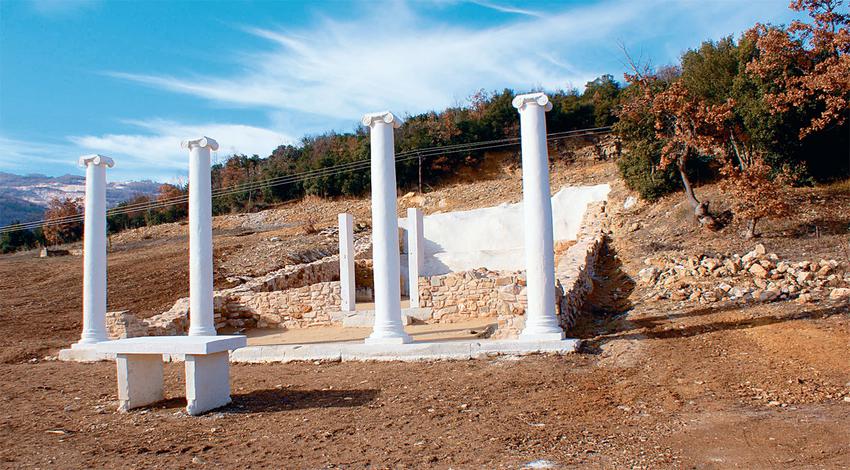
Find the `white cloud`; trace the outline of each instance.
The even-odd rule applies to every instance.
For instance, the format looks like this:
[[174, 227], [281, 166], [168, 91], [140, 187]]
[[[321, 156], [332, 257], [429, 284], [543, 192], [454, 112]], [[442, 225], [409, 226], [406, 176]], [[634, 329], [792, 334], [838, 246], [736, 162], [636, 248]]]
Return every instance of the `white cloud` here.
[[483, 7], [495, 10], [500, 12], [507, 13], [524, 15], [536, 17], [543, 17], [544, 15], [537, 11], [516, 7], [506, 4], [501, 4], [479, 0], [469, 0], [473, 3]]
[[524, 16], [503, 24], [484, 28], [437, 23], [422, 16], [404, 3], [363, 4], [364, 16], [342, 20], [324, 18], [300, 29], [247, 28], [247, 32], [270, 41], [271, 51], [243, 53], [233, 58], [233, 68], [217, 75], [199, 72], [193, 76], [153, 75], [113, 72], [113, 76], [154, 87], [199, 97], [221, 104], [265, 109], [279, 121], [281, 114], [318, 115], [332, 122], [357, 120], [363, 113], [388, 108], [399, 113], [416, 113], [456, 104], [478, 89], [499, 89], [507, 86], [521, 91], [542, 87], [548, 90], [581, 85], [603, 73], [617, 73], [623, 69], [622, 53], [616, 44], [620, 41], [637, 54], [650, 47], [656, 63], [672, 62], [684, 48], [697, 46], [701, 40], [741, 31], [758, 20], [769, 20], [787, 11], [781, 2], [761, 3], [615, 0], [588, 6], [574, 6], [539, 17], [527, 16], [535, 13], [480, 0], [481, 7], [514, 10]]
[[26, 172], [32, 172], [33, 168], [52, 169], [54, 175], [58, 168], [61, 172], [73, 171], [79, 155], [73, 145], [25, 141], [0, 135], [0, 171], [21, 173]]
[[140, 178], [161, 180], [173, 178], [186, 173], [188, 168], [187, 152], [179, 147], [182, 140], [206, 135], [216, 139], [221, 147], [215, 154], [220, 161], [232, 154], [256, 154], [266, 158], [278, 145], [295, 142], [292, 137], [268, 129], [244, 125], [215, 123], [199, 125], [178, 123], [166, 120], [157, 119], [144, 121], [129, 121], [144, 132], [129, 134], [114, 134], [75, 136], [69, 139], [84, 152], [96, 152], [106, 154], [116, 159], [116, 166], [112, 172], [116, 179], [136, 179]]

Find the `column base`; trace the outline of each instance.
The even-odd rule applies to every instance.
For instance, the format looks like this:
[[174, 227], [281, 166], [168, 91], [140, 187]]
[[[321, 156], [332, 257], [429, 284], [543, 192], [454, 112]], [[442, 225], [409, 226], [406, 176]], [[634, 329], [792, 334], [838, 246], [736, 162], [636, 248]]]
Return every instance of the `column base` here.
[[562, 332], [525, 332], [525, 331], [519, 334], [518, 340], [523, 341], [557, 341], [565, 339], [565, 333], [561, 331]]
[[216, 336], [217, 332], [214, 327], [204, 328], [195, 328], [195, 330], [191, 326], [188, 332], [188, 336]]
[[365, 344], [406, 344], [412, 342], [412, 338], [408, 335], [403, 333], [402, 335], [394, 336], [377, 336], [379, 337], [370, 336], [365, 339]]
[[108, 337], [104, 336], [103, 338], [89, 338], [81, 339], [75, 343], [71, 344], [71, 348], [76, 349], [81, 349], [90, 348], [100, 342], [109, 341]]

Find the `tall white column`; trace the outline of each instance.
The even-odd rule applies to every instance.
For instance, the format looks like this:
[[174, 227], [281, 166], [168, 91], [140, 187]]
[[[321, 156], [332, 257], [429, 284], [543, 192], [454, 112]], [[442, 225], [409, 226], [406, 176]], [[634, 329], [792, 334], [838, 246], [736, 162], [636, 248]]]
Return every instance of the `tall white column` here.
[[564, 338], [564, 333], [559, 325], [555, 310], [555, 288], [553, 228], [546, 129], [545, 112], [551, 110], [552, 106], [547, 96], [541, 92], [516, 96], [513, 101], [513, 106], [519, 110], [521, 139], [523, 190], [524, 240], [526, 263], [527, 289], [528, 306], [524, 329], [520, 335], [521, 340], [559, 340]]
[[183, 141], [181, 147], [189, 150], [189, 233], [190, 255], [190, 321], [189, 336], [216, 336], [214, 321], [213, 292], [212, 220], [210, 151], [219, 149], [218, 143], [210, 137], [203, 137], [198, 139]]
[[84, 240], [83, 305], [83, 329], [80, 341], [71, 347], [79, 347], [108, 340], [106, 328], [107, 282], [106, 195], [106, 168], [115, 166], [111, 158], [99, 155], [81, 156], [78, 163], [86, 168], [85, 206], [84, 221]]
[[417, 208], [408, 208], [407, 213], [407, 240], [409, 299], [411, 308], [419, 308], [419, 276], [424, 263], [424, 243], [423, 220], [423, 213], [421, 209]]
[[400, 125], [398, 118], [388, 111], [364, 115], [362, 125], [370, 127], [371, 157], [371, 185], [373, 260], [375, 307], [375, 320], [372, 334], [366, 339], [366, 343], [406, 343], [412, 340], [404, 331], [401, 316], [400, 293], [400, 264], [396, 191], [396, 183], [393, 129]]
[[341, 311], [354, 311], [356, 307], [355, 294], [355, 262], [353, 228], [353, 214], [343, 213], [338, 215], [339, 223], [339, 262], [341, 293]]

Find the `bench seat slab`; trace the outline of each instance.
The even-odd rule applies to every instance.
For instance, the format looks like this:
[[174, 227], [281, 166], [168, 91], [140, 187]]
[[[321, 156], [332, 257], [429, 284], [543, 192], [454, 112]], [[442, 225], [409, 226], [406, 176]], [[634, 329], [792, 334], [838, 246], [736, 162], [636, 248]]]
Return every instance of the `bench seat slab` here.
[[119, 407], [119, 411], [127, 411], [131, 409], [148, 405], [163, 400], [163, 365], [162, 354], [116, 354]]
[[185, 359], [185, 368], [187, 411], [190, 415], [198, 415], [210, 410], [224, 406], [230, 403], [229, 355], [227, 351], [203, 355], [186, 354]]

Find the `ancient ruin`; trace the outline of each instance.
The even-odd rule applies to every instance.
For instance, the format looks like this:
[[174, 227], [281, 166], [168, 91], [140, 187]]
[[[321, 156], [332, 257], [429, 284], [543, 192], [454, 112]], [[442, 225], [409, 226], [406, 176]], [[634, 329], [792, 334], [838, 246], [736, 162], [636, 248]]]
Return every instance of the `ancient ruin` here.
[[[230, 361], [260, 362], [314, 359], [392, 360], [455, 359], [495, 354], [562, 353], [574, 351], [578, 342], [565, 338], [592, 287], [593, 268], [606, 237], [605, 187], [572, 188], [579, 197], [560, 198], [566, 188], [555, 195], [559, 210], [554, 213], [549, 181], [545, 112], [552, 107], [543, 93], [516, 96], [512, 104], [520, 112], [523, 189], [523, 203], [460, 213], [425, 215], [420, 208], [410, 207], [404, 220], [397, 217], [393, 131], [400, 122], [390, 111], [366, 114], [361, 121], [370, 130], [372, 195], [371, 234], [355, 236], [353, 215], [339, 214], [338, 253], [309, 263], [290, 266], [224, 290], [213, 291], [212, 228], [210, 154], [219, 144], [209, 136], [181, 143], [189, 153], [189, 297], [178, 301], [167, 313], [140, 320], [130, 312], [105, 312], [105, 168], [113, 163], [103, 156], [85, 157], [80, 162], [88, 165], [85, 257], [84, 328], [81, 342], [59, 356], [66, 360], [116, 359], [121, 410], [137, 407], [162, 399], [162, 359], [186, 361], [187, 410], [193, 415], [229, 403], [228, 365]], [[218, 336], [216, 331], [229, 328], [238, 332], [259, 328], [299, 329], [329, 326], [372, 328], [370, 334], [361, 345], [333, 342], [315, 345], [250, 345], [242, 335]], [[421, 324], [450, 324], [482, 318], [493, 322], [474, 341], [414, 342], [404, 325]], [[357, 310], [357, 266], [372, 270], [373, 309]], [[576, 241], [564, 252], [555, 257], [555, 235]], [[408, 299], [403, 309], [402, 294]]]

